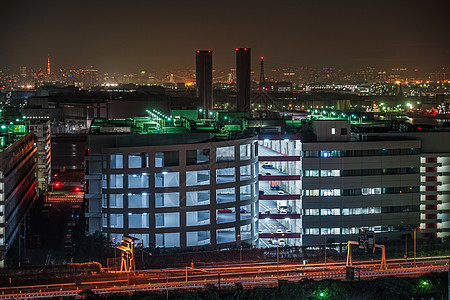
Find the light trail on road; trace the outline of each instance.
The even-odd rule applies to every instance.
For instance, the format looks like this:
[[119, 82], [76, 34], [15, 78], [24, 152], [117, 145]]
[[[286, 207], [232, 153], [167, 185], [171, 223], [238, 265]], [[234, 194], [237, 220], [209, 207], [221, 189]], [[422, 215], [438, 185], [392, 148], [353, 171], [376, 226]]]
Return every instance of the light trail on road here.
[[[127, 285], [127, 273], [121, 273], [124, 279], [102, 281], [45, 285], [6, 287], [0, 288], [0, 299], [39, 299], [55, 297], [72, 297], [79, 294], [81, 290], [90, 289], [97, 294], [104, 294], [124, 292], [147, 291], [154, 291], [182, 289], [203, 289], [206, 283], [219, 285], [219, 273], [221, 286], [231, 286], [238, 282], [249, 288], [260, 286], [273, 287], [278, 284], [278, 280], [296, 281], [306, 278], [317, 280], [326, 279], [345, 279], [345, 262], [327, 263], [326, 267], [322, 264], [311, 264], [307, 265], [287, 263], [280, 263], [278, 268], [275, 262], [249, 263], [238, 265], [209, 266], [194, 268], [175, 268], [160, 270], [145, 270], [132, 273], [130, 277], [130, 285]], [[354, 267], [360, 270], [362, 279], [370, 279], [382, 276], [419, 276], [431, 272], [446, 272], [449, 268], [449, 256], [431, 257], [417, 258], [416, 264], [412, 261], [406, 262], [402, 259], [388, 259], [388, 270], [381, 270], [378, 261], [362, 261], [354, 263]], [[169, 282], [167, 286], [165, 272], [169, 275]], [[186, 270], [188, 275], [186, 282]]]

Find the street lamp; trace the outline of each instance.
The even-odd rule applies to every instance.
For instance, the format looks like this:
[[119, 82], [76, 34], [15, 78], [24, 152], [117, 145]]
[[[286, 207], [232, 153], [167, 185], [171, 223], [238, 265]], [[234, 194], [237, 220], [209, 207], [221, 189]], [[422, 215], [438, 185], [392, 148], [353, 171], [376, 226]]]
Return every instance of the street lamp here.
[[324, 264], [326, 270], [327, 258], [327, 244], [326, 246], [327, 242], [327, 231], [325, 231], [325, 235], [324, 248]]
[[241, 240], [241, 236], [239, 233], [237, 236], [239, 240], [239, 246], [240, 262], [240, 270], [242, 267], [242, 251]]
[[167, 300], [169, 299], [168, 284], [168, 272], [161, 269], [160, 271], [165, 273], [166, 277], [166, 298]]
[[279, 275], [279, 238], [277, 234], [277, 279]]
[[416, 231], [419, 230], [420, 230], [420, 226], [418, 226], [414, 228], [414, 264], [416, 267]]

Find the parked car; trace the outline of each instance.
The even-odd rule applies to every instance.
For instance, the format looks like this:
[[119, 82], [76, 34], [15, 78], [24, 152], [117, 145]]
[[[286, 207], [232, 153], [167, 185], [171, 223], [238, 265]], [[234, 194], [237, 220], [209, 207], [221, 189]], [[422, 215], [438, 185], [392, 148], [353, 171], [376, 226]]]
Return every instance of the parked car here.
[[286, 243], [284, 239], [279, 239], [278, 241], [278, 245], [281, 246], [286, 246]]
[[270, 189], [273, 190], [280, 190], [280, 189], [279, 185], [273, 185], [275, 186], [271, 186]]
[[224, 208], [226, 209], [218, 209], [218, 212], [221, 213], [230, 213], [234, 212], [230, 209]]
[[274, 168], [272, 164], [265, 163], [265, 165], [264, 163], [261, 167], [265, 169], [273, 169]]
[[266, 172], [265, 175], [271, 175], [271, 173], [270, 172]]
[[270, 214], [271, 213], [269, 209], [266, 209], [264, 212], [264, 214]]
[[277, 229], [277, 231], [275, 232], [279, 233], [283, 233], [282, 229]]
[[278, 194], [284, 194], [286, 193], [282, 190], [280, 190], [279, 189]]
[[248, 213], [248, 212], [245, 208], [241, 208], [240, 211], [240, 213]]

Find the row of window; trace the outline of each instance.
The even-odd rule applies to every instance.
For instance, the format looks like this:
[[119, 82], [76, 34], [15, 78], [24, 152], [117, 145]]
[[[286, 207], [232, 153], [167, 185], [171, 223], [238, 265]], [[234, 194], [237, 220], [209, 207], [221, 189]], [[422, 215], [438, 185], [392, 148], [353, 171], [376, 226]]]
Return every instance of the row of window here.
[[416, 155], [420, 154], [420, 148], [404, 148], [402, 149], [380, 149], [358, 150], [326, 150], [318, 151], [320, 150], [310, 151], [302, 151], [302, 157], [321, 157], [325, 158], [334, 157], [350, 157], [373, 156], [383, 156], [406, 155]]
[[323, 216], [346, 215], [360, 215], [373, 214], [388, 213], [411, 212], [416, 212], [421, 210], [419, 205], [414, 206], [410, 206], [400, 206], [378, 207], [351, 208], [346, 208], [338, 209], [340, 208], [326, 209], [304, 209], [303, 212], [304, 215], [312, 215], [316, 216], [320, 215]]
[[[180, 162], [179, 155], [179, 151], [164, 151], [155, 153], [154, 161], [155, 167], [166, 167], [179, 166]], [[210, 164], [210, 149], [197, 149], [195, 150], [186, 150], [186, 165]], [[149, 154], [145, 152], [140, 153], [132, 153], [128, 154], [128, 168], [145, 168], [149, 167]], [[216, 148], [216, 162], [227, 162], [235, 160], [235, 146], [228, 146], [226, 147], [220, 147]], [[120, 153], [109, 154], [110, 169], [122, 169], [124, 166], [124, 155]], [[248, 160], [256, 156], [251, 144], [239, 145], [240, 153], [240, 160]], [[107, 169], [106, 161], [105, 159], [103, 167]]]
[[402, 230], [398, 226], [394, 226], [390, 225], [391, 226], [381, 226], [359, 227], [337, 228], [303, 228], [303, 234], [306, 235], [342, 235], [359, 234], [359, 230], [362, 229], [370, 230], [376, 233], [389, 232], [398, 231]]
[[[217, 244], [234, 242], [240, 240], [246, 240], [252, 237], [251, 225], [244, 225], [239, 227], [237, 233], [235, 227], [216, 230], [216, 240]], [[211, 231], [207, 230], [205, 231], [198, 231], [186, 232], [186, 247], [198, 246], [207, 245], [211, 244]], [[180, 247], [180, 238], [181, 236], [179, 232], [173, 232], [169, 233], [157, 233], [154, 235], [155, 247]], [[132, 234], [130, 235], [138, 239], [137, 244], [146, 248], [151, 246], [149, 240], [150, 234], [144, 233], [142, 234]], [[110, 237], [114, 244], [120, 243], [123, 234], [111, 233]]]
[[[150, 208], [150, 194], [146, 192], [136, 194], [132, 193], [125, 194], [102, 194], [102, 208], [124, 208], [124, 198], [128, 208]], [[166, 193], [155, 193], [155, 208], [180, 207], [180, 192], [168, 192]], [[210, 205], [210, 190], [203, 190], [201, 191], [190, 191], [186, 192], [186, 206]], [[216, 204], [236, 202], [236, 191], [234, 187], [232, 188], [216, 189]], [[255, 184], [239, 187], [239, 201], [245, 201], [257, 196], [258, 191]]]
[[343, 170], [303, 170], [303, 176], [310, 177], [328, 177], [349, 176], [362, 176], [381, 175], [385, 175], [408, 174], [420, 174], [420, 168], [416, 167], [409, 167], [407, 168], [393, 168], [371, 169], [365, 169]]
[[[180, 212], [168, 212], [166, 213], [157, 213], [151, 216], [154, 216], [155, 228], [180, 228]], [[211, 212], [207, 210], [200, 211], [186, 212], [186, 226], [194, 226], [211, 225]], [[150, 217], [148, 213], [130, 213], [128, 215], [128, 223], [125, 227], [129, 228], [148, 229], [149, 227]], [[112, 228], [124, 228], [124, 214], [104, 214], [102, 216], [102, 226]], [[230, 208], [216, 209], [216, 223], [221, 224], [225, 223], [236, 222], [236, 210], [232, 207]], [[252, 218], [250, 205], [240, 207], [239, 218], [241, 221], [250, 219]]]
[[[155, 187], [177, 187], [180, 185], [179, 172], [163, 172], [159, 173], [155, 173]], [[210, 185], [210, 170], [201, 170], [197, 171], [186, 171], [186, 186], [206, 185]], [[140, 174], [127, 174], [128, 182], [128, 188], [149, 188], [149, 173], [142, 173]], [[216, 169], [216, 184], [236, 182], [236, 175], [235, 168], [225, 168], [223, 169]], [[124, 174], [109, 174], [109, 186], [108, 183], [108, 178], [107, 174], [103, 174], [103, 181], [102, 188], [123, 188], [124, 186], [123, 182]], [[240, 181], [248, 180], [252, 178], [252, 165], [248, 165], [246, 166], [241, 166], [239, 177]], [[254, 176], [258, 173], [253, 172]]]
[[344, 196], [367, 195], [387, 194], [406, 193], [416, 193], [420, 191], [420, 186], [409, 186], [407, 187], [402, 187], [370, 188], [346, 189], [340, 190], [342, 189], [320, 189], [302, 190], [302, 196], [319, 196], [323, 197], [332, 196]]

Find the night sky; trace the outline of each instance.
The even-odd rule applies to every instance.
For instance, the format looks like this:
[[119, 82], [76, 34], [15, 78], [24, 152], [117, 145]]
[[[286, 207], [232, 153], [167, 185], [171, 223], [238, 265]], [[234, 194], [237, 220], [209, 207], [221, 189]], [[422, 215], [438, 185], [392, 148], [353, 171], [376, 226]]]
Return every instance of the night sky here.
[[394, 67], [418, 68], [424, 71], [450, 65], [450, 0], [416, 1], [392, 0], [388, 1], [320, 0], [236, 1], [200, 0], [131, 0], [127, 1], [81, 0], [36, 1], [4, 0], [2, 6], [0, 52], [0, 68], [17, 68], [21, 65], [46, 68], [47, 53], [51, 54], [53, 68], [92, 65], [105, 71], [128, 72], [139, 70], [166, 70], [172, 68], [195, 68], [195, 49], [214, 49], [214, 68], [233, 68], [235, 62], [234, 47], [252, 47], [254, 66], [263, 55], [267, 66], [302, 67], [324, 67], [333, 66], [351, 70], [366, 66], [387, 68]]

